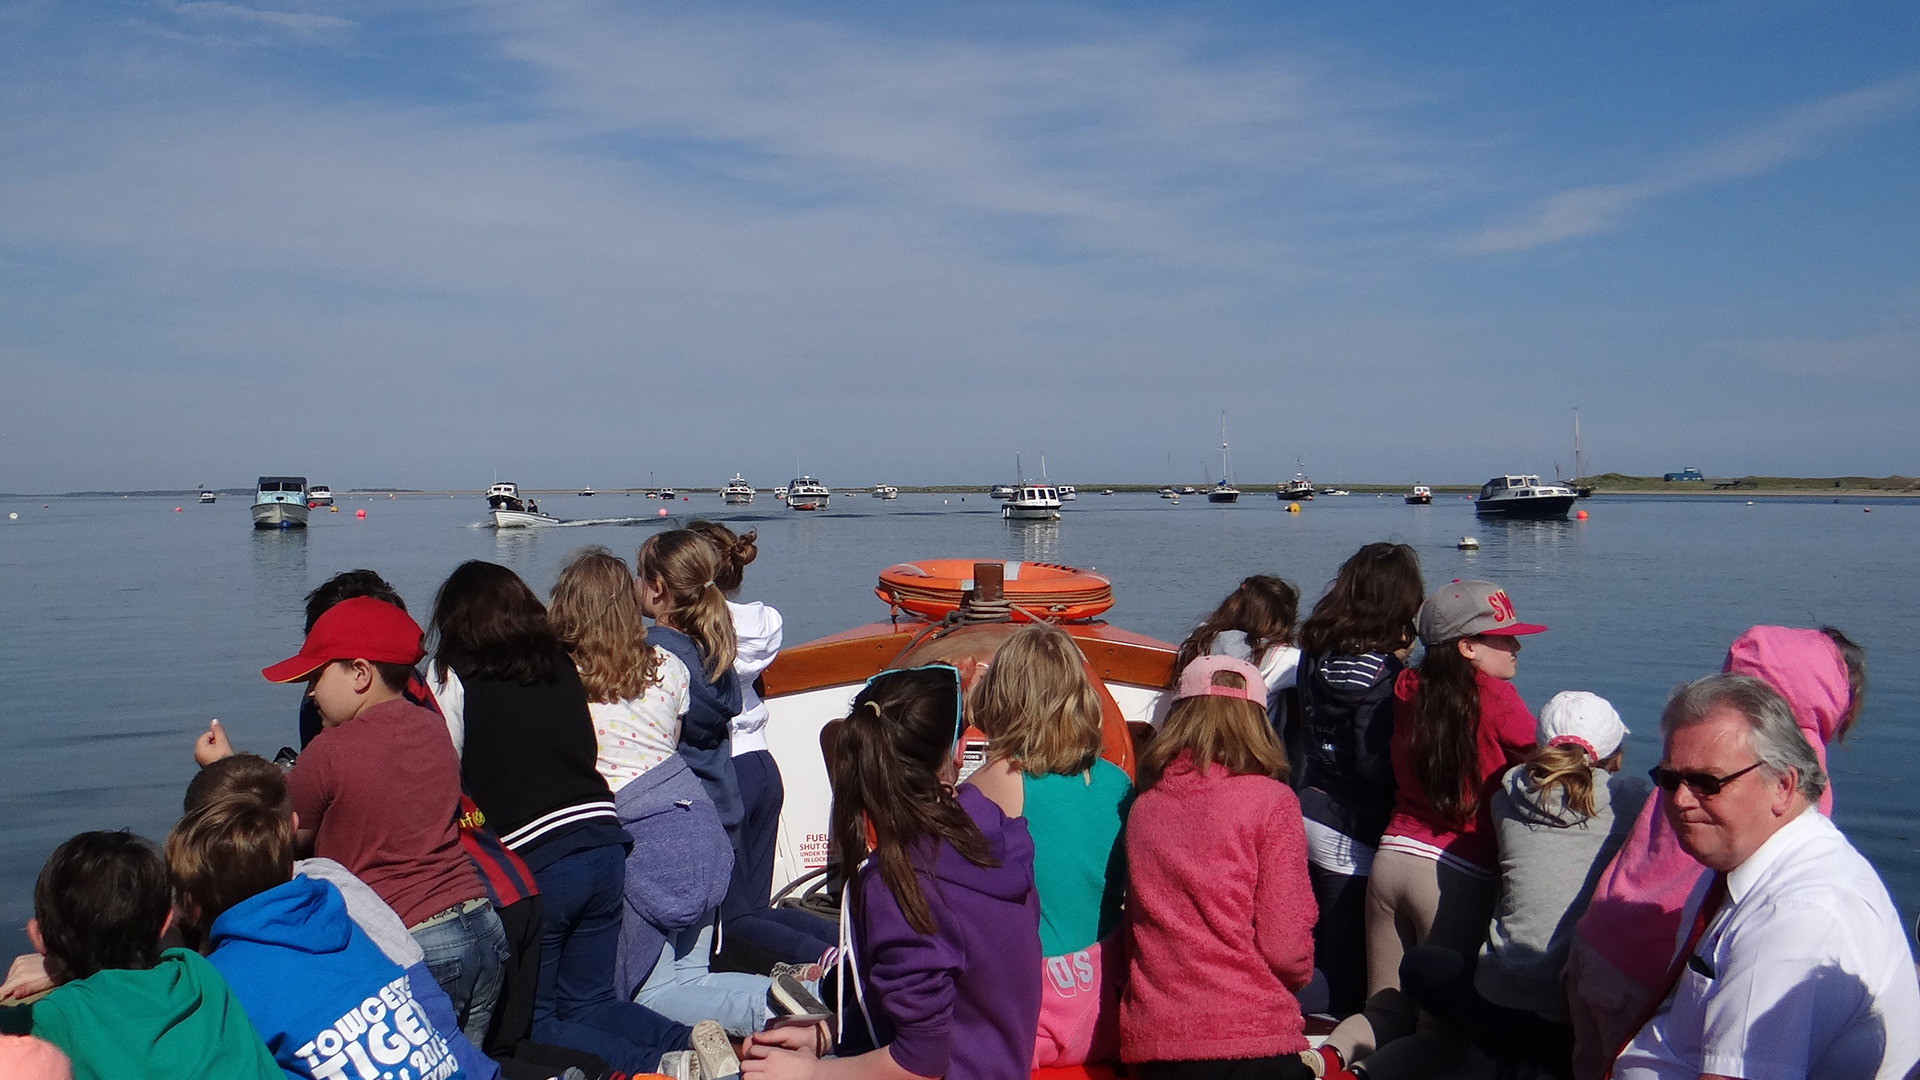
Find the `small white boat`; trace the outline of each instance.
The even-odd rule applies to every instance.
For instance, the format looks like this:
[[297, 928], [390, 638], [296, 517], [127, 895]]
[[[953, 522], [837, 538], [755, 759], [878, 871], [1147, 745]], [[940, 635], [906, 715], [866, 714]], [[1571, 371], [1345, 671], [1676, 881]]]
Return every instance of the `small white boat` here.
[[303, 528], [307, 527], [309, 511], [307, 483], [306, 478], [295, 476], [263, 476], [258, 479], [252, 514], [253, 525], [257, 529], [280, 529]]
[[737, 473], [730, 480], [722, 492], [725, 503], [729, 505], [746, 505], [752, 502], [756, 491], [744, 478], [741, 474]]
[[788, 494], [788, 489], [785, 485], [772, 489], [772, 493], [778, 501], [786, 501]]
[[1061, 501], [1057, 488], [1051, 485], [1039, 484], [1023, 484], [1017, 488], [1015, 494], [1003, 504], [1002, 515], [1004, 520], [1060, 520]]
[[876, 484], [871, 493], [871, 497], [886, 500], [894, 500], [898, 498], [899, 492], [897, 487], [883, 484]]
[[827, 508], [832, 492], [817, 479], [810, 476], [802, 476], [792, 481], [787, 488], [786, 501], [789, 509], [806, 511], [823, 510]]
[[1073, 501], [1077, 499], [1077, 490], [1075, 486], [1062, 484], [1057, 486], [1060, 498], [1063, 502], [1068, 501]]
[[335, 502], [334, 496], [329, 486], [323, 485], [315, 485], [309, 489], [307, 501], [310, 508], [327, 507], [333, 506]]
[[207, 490], [200, 490], [198, 497], [198, 502], [202, 504], [211, 504], [216, 502], [216, 495], [213, 491]]
[[1351, 494], [1349, 490], [1338, 488], [1333, 488], [1322, 492], [1323, 495], [1336, 497], [1341, 496], [1348, 496]]
[[1415, 485], [1410, 493], [1404, 496], [1405, 503], [1411, 505], [1431, 505], [1433, 498], [1430, 487], [1423, 485]]
[[521, 498], [516, 483], [495, 483], [487, 490], [487, 499], [495, 526], [499, 528], [531, 527], [556, 525], [561, 523], [559, 519], [539, 512], [536, 503]]
[[997, 499], [1009, 499], [1013, 498], [1017, 489], [1017, 485], [1003, 484], [991, 485], [989, 492], [990, 498]]
[[1474, 505], [1477, 516], [1537, 519], [1564, 518], [1579, 496], [1572, 488], [1561, 484], [1543, 484], [1536, 474], [1509, 474], [1491, 479], [1484, 485]]
[[663, 500], [675, 500], [681, 497], [675, 488], [666, 487], [659, 490], [657, 497]]
[[1101, 494], [1104, 496], [1111, 496], [1115, 494], [1114, 489], [1109, 488], [1103, 490]]
[[591, 497], [597, 494], [596, 493], [589, 484], [577, 493], [581, 497]]
[[1159, 488], [1158, 493], [1160, 498], [1178, 501], [1179, 493], [1178, 489], [1170, 486]]

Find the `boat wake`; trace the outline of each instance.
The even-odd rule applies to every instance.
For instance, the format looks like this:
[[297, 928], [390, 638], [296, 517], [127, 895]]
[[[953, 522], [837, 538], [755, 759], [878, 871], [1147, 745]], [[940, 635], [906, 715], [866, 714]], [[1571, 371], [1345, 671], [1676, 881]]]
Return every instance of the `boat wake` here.
[[517, 525], [502, 527], [491, 521], [482, 521], [469, 524], [467, 528], [484, 529], [498, 529], [509, 532], [532, 531], [565, 528], [590, 527], [625, 527], [677, 523], [680, 519], [672, 517], [616, 517], [596, 519], [567, 520], [548, 523]]

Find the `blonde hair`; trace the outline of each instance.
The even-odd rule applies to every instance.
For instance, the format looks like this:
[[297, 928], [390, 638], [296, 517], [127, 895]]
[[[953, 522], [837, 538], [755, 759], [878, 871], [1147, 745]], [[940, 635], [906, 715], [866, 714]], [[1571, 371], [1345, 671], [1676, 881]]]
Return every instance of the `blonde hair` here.
[[688, 636], [705, 656], [705, 674], [710, 683], [732, 668], [738, 651], [731, 615], [715, 577], [723, 571], [723, 555], [709, 537], [687, 529], [678, 529], [650, 536], [639, 548], [636, 561], [638, 577], [661, 587], [666, 593], [666, 611], [658, 613], [655, 620]]
[[1031, 776], [1080, 773], [1092, 767], [1102, 746], [1102, 714], [1100, 697], [1085, 673], [1083, 656], [1068, 634], [1048, 624], [1031, 624], [1016, 631], [995, 651], [990, 665], [975, 683], [971, 696], [972, 722], [989, 737], [991, 752]]
[[632, 575], [624, 562], [603, 547], [589, 547], [578, 550], [564, 565], [552, 592], [548, 610], [550, 625], [572, 657], [590, 702], [616, 702], [639, 697], [658, 680], [656, 651], [646, 641], [646, 630]]
[[721, 554], [721, 565], [713, 580], [723, 593], [734, 593], [743, 583], [744, 568], [757, 558], [757, 530], [749, 530], [743, 534], [736, 534], [723, 524], [704, 520], [695, 520], [687, 524], [687, 529], [701, 534], [714, 544]]
[[[1190, 751], [1194, 768], [1203, 777], [1213, 764], [1225, 768], [1230, 775], [1265, 775], [1285, 783], [1289, 774], [1288, 761], [1269, 724], [1265, 708], [1257, 702], [1237, 697], [1206, 695], [1175, 700], [1156, 736], [1139, 756], [1135, 790], [1144, 791], [1158, 783], [1167, 768], [1184, 751]], [[1236, 672], [1222, 670], [1213, 674], [1212, 685], [1245, 690], [1247, 680]]]
[[1609, 772], [1618, 771], [1623, 754], [1618, 750], [1602, 761], [1592, 762], [1585, 748], [1576, 744], [1543, 745], [1534, 750], [1523, 763], [1529, 783], [1537, 791], [1543, 794], [1553, 787], [1562, 788], [1563, 805], [1584, 817], [1591, 817], [1595, 812], [1593, 793], [1593, 770], [1597, 768]]

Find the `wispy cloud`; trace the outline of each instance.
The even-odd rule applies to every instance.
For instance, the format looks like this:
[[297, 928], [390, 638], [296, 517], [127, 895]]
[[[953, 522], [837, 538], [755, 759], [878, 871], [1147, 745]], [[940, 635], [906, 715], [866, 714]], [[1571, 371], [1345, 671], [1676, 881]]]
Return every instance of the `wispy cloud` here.
[[1636, 211], [1655, 198], [1758, 174], [1817, 153], [1831, 138], [1911, 108], [1920, 96], [1920, 77], [1907, 77], [1810, 102], [1753, 129], [1677, 159], [1635, 181], [1572, 188], [1544, 198], [1512, 222], [1487, 228], [1467, 238], [1461, 246], [1470, 253], [1489, 254], [1528, 250], [1622, 228]]

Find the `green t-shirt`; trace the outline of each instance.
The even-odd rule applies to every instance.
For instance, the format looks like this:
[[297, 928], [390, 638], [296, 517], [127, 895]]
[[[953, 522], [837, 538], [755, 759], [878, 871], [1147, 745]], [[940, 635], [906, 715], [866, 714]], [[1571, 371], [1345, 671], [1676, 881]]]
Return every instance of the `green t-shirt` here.
[[1035, 877], [1040, 909], [1040, 934], [1043, 956], [1059, 956], [1083, 949], [1107, 936], [1118, 925], [1126, 882], [1125, 854], [1121, 839], [1133, 792], [1124, 770], [1101, 758], [1086, 774], [1024, 776], [1023, 814], [1035, 847]]
[[206, 960], [188, 949], [168, 949], [154, 968], [143, 970], [111, 969], [62, 985], [34, 1003], [9, 1010], [0, 1027], [37, 1036], [60, 1048], [72, 1061], [74, 1080], [282, 1080], [283, 1074], [223, 978]]

